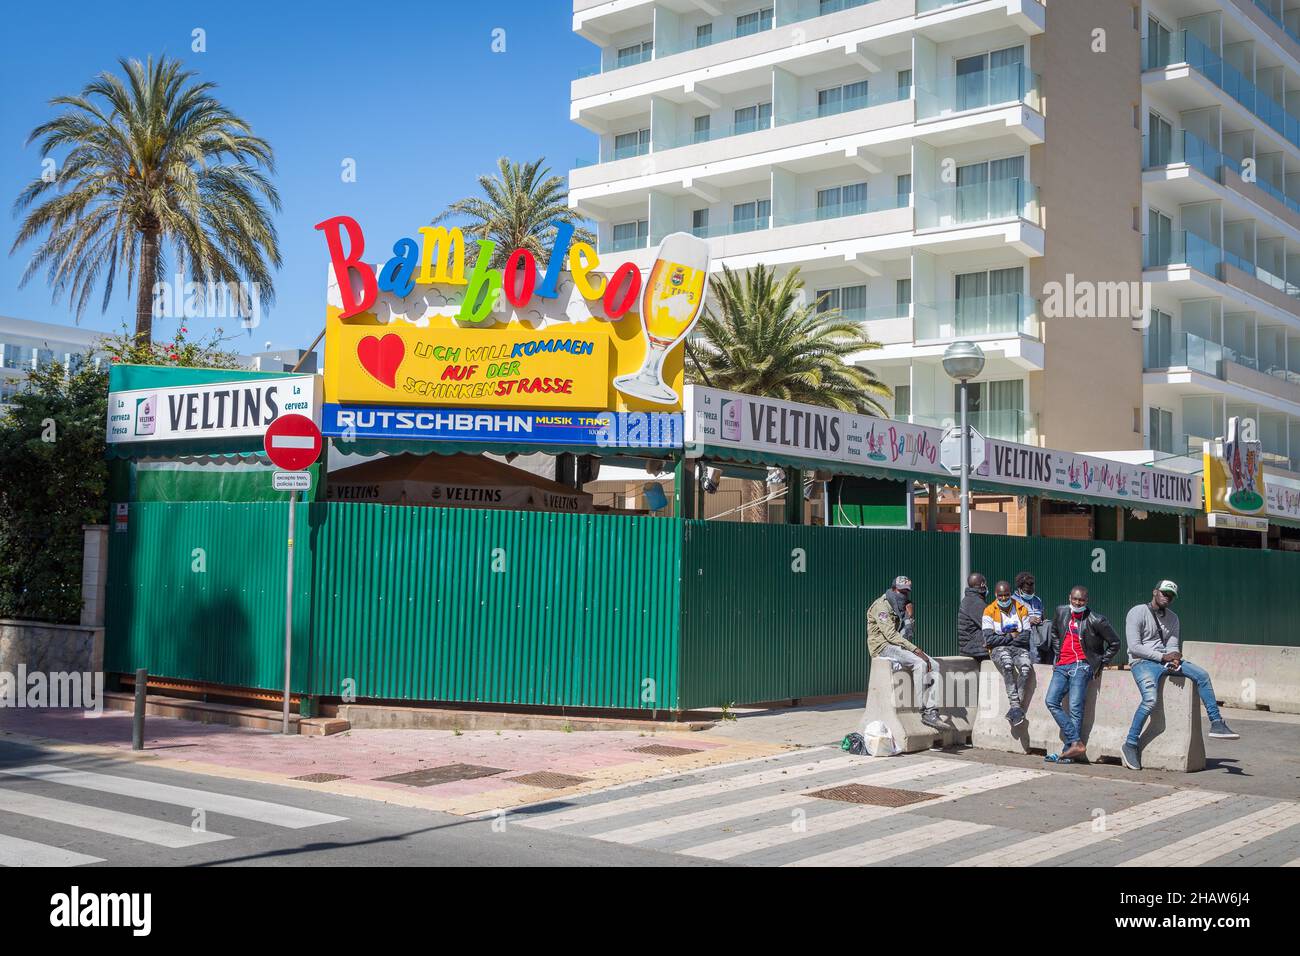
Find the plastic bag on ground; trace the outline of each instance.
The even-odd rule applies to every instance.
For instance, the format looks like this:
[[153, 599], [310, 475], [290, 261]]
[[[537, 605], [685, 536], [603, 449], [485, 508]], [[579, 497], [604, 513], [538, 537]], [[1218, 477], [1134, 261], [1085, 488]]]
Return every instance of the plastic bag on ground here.
[[872, 756], [893, 756], [899, 753], [900, 749], [895, 740], [889, 727], [883, 721], [872, 721], [863, 728], [862, 735], [865, 742], [866, 752]]

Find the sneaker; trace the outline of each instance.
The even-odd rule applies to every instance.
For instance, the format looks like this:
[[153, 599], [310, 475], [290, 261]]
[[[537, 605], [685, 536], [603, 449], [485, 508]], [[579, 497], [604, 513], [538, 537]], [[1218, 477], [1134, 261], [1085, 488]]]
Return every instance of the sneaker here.
[[1126, 742], [1121, 749], [1121, 757], [1123, 765], [1130, 770], [1141, 770], [1140, 752], [1137, 746]]
[[1213, 738], [1226, 739], [1239, 739], [1240, 735], [1230, 729], [1225, 720], [1212, 721], [1208, 735]]
[[940, 719], [938, 712], [934, 709], [928, 709], [921, 712], [921, 722], [930, 728], [942, 731], [949, 729]]
[[1023, 710], [1018, 707], [1013, 707], [1007, 712], [1006, 716], [1011, 726], [1016, 727], [1022, 725], [1026, 720], [1026, 716]]

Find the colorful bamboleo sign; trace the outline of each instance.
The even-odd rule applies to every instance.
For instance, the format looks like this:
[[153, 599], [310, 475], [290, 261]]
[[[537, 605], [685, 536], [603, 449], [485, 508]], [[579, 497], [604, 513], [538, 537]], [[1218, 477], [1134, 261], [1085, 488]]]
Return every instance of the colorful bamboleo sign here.
[[[1220, 455], [1217, 441], [1208, 443], [1203, 453], [1203, 470], [1206, 494], [1205, 511], [1256, 517], [1265, 513], [1266, 503], [1261, 442], [1246, 439], [1242, 421], [1235, 417], [1229, 420], [1227, 440], [1222, 443]], [[1254, 426], [1252, 422], [1248, 427], [1253, 431]]]
[[990, 481], [1035, 491], [1062, 492], [1067, 497], [1077, 495], [1110, 500], [1129, 507], [1168, 507], [1180, 510], [1199, 510], [1201, 503], [1201, 482], [1199, 476], [1091, 456], [986, 438], [986, 461], [975, 474]]
[[326, 402], [323, 412], [322, 433], [347, 440], [378, 438], [481, 442], [488, 443], [652, 449], [681, 449], [684, 429], [680, 412], [549, 412], [406, 407], [400, 406], [344, 406]]
[[354, 482], [331, 482], [327, 487], [325, 496], [327, 501], [436, 506], [459, 506], [477, 508], [527, 509], [571, 513], [589, 513], [593, 510], [591, 495], [578, 492], [568, 493], [533, 487], [455, 482], [438, 482], [398, 479]]
[[314, 375], [271, 379], [260, 379], [109, 392], [106, 438], [109, 443], [130, 442], [149, 442], [188, 439], [260, 437], [271, 423], [284, 414], [296, 414], [320, 421], [320, 380]]
[[763, 452], [833, 464], [838, 462], [940, 476], [947, 475], [939, 461], [940, 429], [802, 404], [723, 391], [700, 386], [688, 386], [686, 399], [687, 444]]
[[1264, 481], [1266, 504], [1266, 511], [1269, 516], [1300, 522], [1300, 487], [1289, 484], [1282, 484], [1280, 480], [1272, 478], [1266, 475]]
[[409, 237], [394, 243], [394, 257], [377, 270], [363, 262], [364, 236], [355, 221], [339, 216], [317, 225], [325, 234], [332, 262], [326, 329], [326, 399], [333, 403], [481, 408], [643, 411], [681, 408], [682, 360], [679, 345], [699, 317], [707, 290], [708, 243], [684, 233], [666, 237], [648, 277], [633, 263], [621, 263], [608, 278], [597, 272], [601, 261], [588, 243], [572, 243], [573, 227], [557, 223], [556, 238], [543, 275], [531, 253], [517, 249], [500, 269], [490, 268], [494, 244], [480, 239], [475, 267], [467, 278], [464, 266], [465, 239], [458, 228], [420, 228], [421, 242]]

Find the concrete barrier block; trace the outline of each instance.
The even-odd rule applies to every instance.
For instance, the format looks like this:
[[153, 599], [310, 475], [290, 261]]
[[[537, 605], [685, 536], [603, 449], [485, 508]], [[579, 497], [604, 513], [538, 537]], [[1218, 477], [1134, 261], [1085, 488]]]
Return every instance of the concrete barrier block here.
[[961, 656], [932, 658], [938, 665], [936, 678], [939, 683], [939, 714], [947, 729], [939, 732], [921, 722], [922, 698], [914, 684], [910, 670], [894, 671], [890, 659], [872, 658], [865, 711], [860, 729], [877, 719], [889, 727], [898, 745], [907, 753], [927, 750], [934, 746], [953, 746], [970, 742], [971, 721], [976, 709], [978, 672], [977, 661]]
[[1210, 675], [1217, 699], [1226, 706], [1262, 709], [1283, 713], [1300, 714], [1300, 647], [1189, 641], [1183, 644], [1182, 650], [1187, 659], [1204, 668]]
[[[1012, 729], [1005, 717], [1009, 704], [1002, 676], [991, 662], [984, 662], [978, 679], [979, 700], [970, 740], [975, 747], [1020, 753], [1059, 751], [1063, 745], [1060, 729], [1046, 706], [1045, 693], [1053, 674], [1051, 665], [1035, 665], [1022, 702], [1028, 720], [1021, 727]], [[1186, 772], [1205, 769], [1205, 754], [1201, 705], [1193, 682], [1180, 675], [1171, 675], [1161, 680], [1157, 705], [1148, 720], [1140, 741], [1143, 767]], [[1083, 732], [1090, 762], [1106, 757], [1118, 759], [1141, 695], [1130, 671], [1107, 670], [1090, 683], [1085, 702]]]

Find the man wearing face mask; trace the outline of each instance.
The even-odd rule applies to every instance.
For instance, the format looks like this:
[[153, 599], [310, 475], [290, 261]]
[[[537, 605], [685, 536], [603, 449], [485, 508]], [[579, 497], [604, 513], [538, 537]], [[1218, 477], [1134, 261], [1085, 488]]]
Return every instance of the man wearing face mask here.
[[1032, 664], [1043, 663], [1050, 664], [1050, 628], [1046, 618], [1043, 601], [1036, 593], [1036, 582], [1032, 572], [1022, 571], [1015, 578], [1016, 589], [1013, 595], [1014, 599], [1025, 605], [1030, 610], [1029, 631], [1029, 656]]
[[[1105, 617], [1090, 610], [1088, 606], [1088, 590], [1082, 586], [1075, 586], [1070, 593], [1069, 604], [1057, 608], [1051, 626], [1051, 643], [1054, 665], [1052, 678], [1045, 696], [1045, 703], [1061, 730], [1065, 746], [1060, 754], [1047, 756], [1049, 762], [1071, 762], [1087, 754], [1082, 732], [1085, 700], [1089, 682], [1098, 676], [1120, 648], [1119, 638]], [[1068, 711], [1060, 705], [1068, 693]]]
[[1003, 677], [1009, 701], [1009, 708], [1006, 717], [1013, 727], [1023, 724], [1026, 718], [1022, 706], [1022, 696], [1031, 668], [1029, 653], [1029, 633], [1030, 609], [1012, 596], [1010, 583], [1000, 580], [995, 586], [995, 600], [983, 610], [983, 636], [992, 661]]
[[1195, 683], [1211, 724], [1208, 736], [1223, 739], [1238, 739], [1239, 735], [1231, 730], [1219, 711], [1209, 674], [1202, 668], [1181, 657], [1180, 623], [1171, 606], [1179, 592], [1175, 582], [1163, 579], [1152, 593], [1152, 601], [1132, 607], [1126, 618], [1126, 634], [1131, 671], [1142, 697], [1121, 753], [1124, 766], [1134, 770], [1141, 770], [1139, 741], [1145, 722], [1156, 705], [1159, 681], [1170, 673], [1185, 675]]
[[957, 618], [957, 634], [960, 653], [979, 661], [989, 660], [989, 655], [984, 638], [983, 626], [984, 610], [988, 602], [988, 590], [985, 576], [976, 572], [968, 576], [966, 589], [960, 603]]
[[892, 587], [868, 607], [868, 649], [871, 657], [884, 657], [894, 663], [894, 669], [906, 669], [912, 673], [914, 686], [922, 697], [921, 721], [936, 730], [946, 730], [937, 709], [938, 696], [937, 663], [909, 640], [905, 633], [908, 619], [906, 611], [910, 603], [912, 583], [905, 574], [895, 577]]

